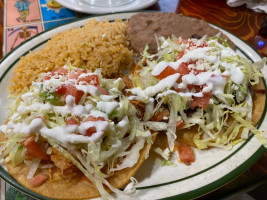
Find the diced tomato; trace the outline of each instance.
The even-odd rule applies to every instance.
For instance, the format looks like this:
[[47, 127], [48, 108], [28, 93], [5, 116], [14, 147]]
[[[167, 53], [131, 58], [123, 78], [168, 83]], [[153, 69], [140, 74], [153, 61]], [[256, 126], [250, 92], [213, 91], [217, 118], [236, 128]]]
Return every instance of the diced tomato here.
[[189, 71], [188, 64], [184, 62], [182, 63], [181, 63], [177, 71], [179, 73], [182, 75], [184, 75], [189, 74], [190, 70]]
[[35, 136], [31, 136], [25, 140], [21, 142], [23, 146], [27, 149], [27, 154], [35, 157], [38, 158], [45, 160], [49, 160], [49, 159], [48, 155], [45, 154], [38, 145], [35, 141]]
[[177, 129], [181, 129], [185, 126], [185, 122], [181, 120], [180, 120], [176, 122], [176, 127]]
[[101, 94], [105, 95], [109, 95], [109, 94], [108, 90], [107, 90], [101, 86], [99, 85], [97, 85], [98, 90]]
[[84, 73], [87, 73], [87, 71], [83, 69], [79, 69], [79, 70], [76, 69], [74, 70], [70, 73], [69, 78], [70, 79], [78, 80], [79, 76]]
[[188, 64], [184, 62], [182, 63], [181, 63], [177, 71], [179, 74], [180, 72], [180, 75], [178, 79], [178, 83], [181, 83], [182, 81], [182, 76], [190, 73], [190, 71], [188, 67]]
[[175, 69], [169, 66], [167, 66], [160, 74], [155, 77], [161, 80], [171, 75], [178, 73]]
[[155, 113], [156, 114], [152, 117], [152, 121], [157, 121], [158, 122], [163, 120], [165, 116], [166, 117], [169, 117], [170, 114], [168, 109], [164, 109], [163, 111], [159, 111]]
[[208, 45], [205, 40], [204, 42], [203, 40], [202, 45], [201, 45], [197, 47], [203, 48], [204, 47], [208, 47]]
[[66, 124], [69, 125], [78, 125], [78, 121], [74, 118], [73, 117], [69, 117], [68, 119], [67, 117]]
[[70, 79], [78, 80], [79, 76], [83, 73], [80, 71], [75, 71], [75, 70], [71, 72], [69, 76], [69, 80]]
[[43, 81], [48, 80], [50, 80], [52, 76], [57, 75], [55, 74], [59, 75], [63, 75], [62, 76], [67, 74], [68, 73], [67, 69], [63, 68], [58, 68], [60, 69], [55, 69], [50, 72], [50, 74], [43, 77]]
[[192, 109], [196, 109], [194, 108], [199, 107], [205, 109], [208, 107], [210, 99], [212, 95], [212, 92], [207, 92], [209, 93], [203, 93], [204, 96], [202, 97], [193, 97], [193, 99], [190, 106], [191, 108]]
[[185, 52], [185, 50], [182, 51], [177, 55], [176, 60], [178, 60], [184, 56]]
[[181, 162], [186, 162], [184, 163], [190, 164], [190, 163], [195, 161], [195, 158], [194, 153], [191, 147], [187, 145], [181, 144], [178, 145], [178, 149], [179, 157]]
[[35, 176], [29, 180], [29, 182], [33, 187], [37, 187], [41, 185], [47, 181], [49, 177], [48, 175], [44, 174], [39, 174]]
[[84, 121], [84, 122], [91, 121], [106, 121], [104, 117], [95, 117], [91, 115], [89, 115]]
[[201, 92], [203, 88], [203, 86], [196, 85], [194, 86], [196, 93], [197, 93]]
[[[91, 115], [89, 115], [85, 120], [84, 122], [91, 121], [106, 121], [104, 117], [95, 117]], [[88, 128], [88, 129], [86, 133], [86, 136], [90, 136], [95, 133], [97, 132], [95, 131], [97, 131], [95, 127], [92, 127]]]
[[51, 75], [47, 75], [43, 77], [43, 81], [50, 80], [51, 79]]
[[70, 84], [68, 85], [67, 86], [65, 94], [65, 98], [69, 95], [73, 96], [75, 99], [75, 103], [78, 104], [81, 98], [84, 94], [84, 92], [79, 90], [74, 86]]
[[87, 84], [96, 85], [94, 86], [99, 85], [99, 80], [97, 74], [90, 74], [80, 77], [81, 74], [86, 73], [86, 70], [82, 70], [76, 71], [75, 70], [71, 72], [69, 76], [69, 79], [73, 79], [78, 81], [79, 82], [86, 82]]
[[68, 70], [64, 68], [58, 68], [60, 69], [55, 69], [51, 71], [52, 76], [56, 74], [61, 75], [66, 75], [68, 72]]
[[196, 86], [193, 84], [188, 84], [187, 87], [187, 89], [191, 90]]
[[185, 89], [181, 88], [178, 88], [174, 89], [174, 90], [179, 93], [180, 92], [185, 92]]
[[90, 75], [83, 76], [79, 78], [78, 77], [78, 82], [86, 82], [88, 84], [97, 86], [98, 84], [99, 86], [99, 80], [97, 75], [96, 74], [92, 74]]
[[65, 84], [63, 84], [59, 86], [55, 92], [58, 94], [62, 95], [66, 93], [67, 87], [67, 85]]
[[[187, 44], [187, 45], [186, 49], [190, 49], [191, 47], [195, 47], [196, 45], [196, 43], [192, 41], [188, 41], [188, 39], [186, 39], [182, 38], [181, 41], [176, 42], [179, 44]], [[185, 49], [179, 53], [176, 58], [176, 60], [177, 60], [183, 57], [185, 53]], [[203, 40], [202, 45], [198, 46], [197, 47], [197, 48], [201, 48], [206, 47], [208, 46], [206, 42], [204, 41]], [[191, 64], [193, 63], [188, 63]]]
[[197, 92], [201, 92], [203, 89], [204, 86], [205, 88], [206, 84], [202, 85], [198, 85], [188, 84], [187, 87], [190, 91], [191, 90], [194, 88], [196, 91]]
[[188, 64], [192, 64], [196, 65], [197, 61], [198, 60], [192, 60], [190, 59], [188, 63]]
[[96, 130], [97, 131], [95, 127], [92, 127], [88, 128], [88, 129], [86, 133], [86, 136], [90, 136], [89, 137], [93, 135], [95, 132], [96, 134]]

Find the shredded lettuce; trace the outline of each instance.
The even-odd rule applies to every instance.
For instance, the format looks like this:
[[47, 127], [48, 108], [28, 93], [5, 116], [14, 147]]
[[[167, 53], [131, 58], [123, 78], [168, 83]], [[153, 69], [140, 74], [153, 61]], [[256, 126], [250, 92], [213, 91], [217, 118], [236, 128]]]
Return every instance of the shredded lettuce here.
[[248, 121], [244, 120], [242, 116], [240, 114], [236, 113], [235, 112], [232, 116], [233, 118], [239, 122], [245, 127], [249, 129], [258, 139], [263, 145], [266, 149], [267, 147], [267, 138], [265, 138], [261, 132], [250, 123]]
[[[151, 129], [158, 131], [165, 131], [168, 139], [169, 148], [172, 152], [174, 145], [174, 141], [176, 138], [176, 123], [178, 119], [185, 124], [183, 128], [189, 128], [193, 126], [198, 126], [198, 132], [194, 138], [194, 142], [200, 150], [210, 147], [217, 147], [229, 150], [235, 145], [244, 139], [248, 138], [250, 128], [247, 127], [247, 124], [251, 124], [252, 106], [252, 100], [249, 87], [258, 83], [262, 75], [260, 71], [265, 65], [267, 58], [264, 58], [257, 62], [253, 63], [249, 60], [240, 56], [230, 48], [229, 43], [218, 34], [214, 37], [209, 37], [205, 36], [196, 42], [196, 45], [208, 44], [209, 47], [215, 47], [207, 53], [218, 58], [215, 62], [208, 62], [204, 63], [210, 67], [205, 70], [225, 74], [227, 81], [223, 91], [213, 92], [208, 109], [197, 108], [193, 110], [190, 109], [191, 97], [181, 96], [171, 88], [172, 92], [169, 92], [168, 89], [160, 92], [154, 97], [156, 103], [153, 108], [152, 103], [147, 103], [144, 117], [145, 125]], [[169, 62], [171, 66], [177, 59], [177, 55], [183, 51], [185, 54], [190, 46], [183, 43], [183, 39], [174, 36], [166, 38], [157, 36], [156, 41], [158, 45], [158, 52], [154, 54], [148, 54], [148, 47], [145, 48], [140, 65], [142, 68], [138, 74], [145, 74], [147, 78], [145, 80], [146, 82], [151, 79], [151, 71], [162, 61]], [[154, 114], [167, 104], [170, 114], [165, 122], [154, 122], [150, 120]], [[239, 69], [236, 71], [242, 72], [244, 76], [242, 81], [240, 82], [228, 75], [235, 68]], [[233, 117], [235, 113], [243, 119], [242, 123]], [[143, 91], [151, 85], [142, 84]], [[257, 133], [258, 137], [264, 142], [263, 138]], [[138, 77], [139, 82], [142, 82], [142, 77]], [[186, 93], [189, 90], [185, 89]], [[201, 62], [205, 62], [203, 59]]]
[[161, 165], [164, 166], [170, 166], [175, 167], [178, 166], [171, 161], [167, 160], [166, 160], [162, 160]]

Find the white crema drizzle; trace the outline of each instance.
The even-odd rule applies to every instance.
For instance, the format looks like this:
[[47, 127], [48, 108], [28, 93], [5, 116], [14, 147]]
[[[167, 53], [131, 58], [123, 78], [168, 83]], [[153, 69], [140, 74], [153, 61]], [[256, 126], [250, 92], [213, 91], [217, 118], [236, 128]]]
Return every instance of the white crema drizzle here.
[[[87, 143], [90, 141], [95, 142], [102, 138], [106, 129], [109, 125], [108, 115], [115, 109], [119, 107], [119, 103], [117, 103], [112, 95], [100, 95], [103, 101], [97, 102], [97, 108], [100, 110], [95, 110], [93, 105], [89, 103], [82, 105], [77, 105], [75, 102], [75, 97], [69, 95], [65, 97], [65, 106], [56, 106], [47, 102], [43, 103], [37, 99], [33, 94], [37, 92], [41, 93], [42, 91], [55, 92], [57, 88], [64, 84], [66, 85], [70, 84], [74, 86], [85, 93], [95, 96], [99, 93], [97, 87], [93, 85], [84, 85], [65, 77], [65, 76], [56, 74], [49, 79], [42, 82], [33, 82], [34, 90], [34, 92], [26, 92], [21, 97], [22, 100], [17, 108], [17, 112], [12, 115], [7, 125], [2, 125], [0, 129], [6, 131], [11, 130], [16, 134], [21, 133], [27, 135], [34, 133], [39, 134], [45, 138], [49, 137], [61, 142], [62, 144], [66, 145], [69, 143]], [[76, 116], [85, 119], [90, 115], [96, 118], [101, 117], [105, 119], [105, 121], [81, 121], [80, 125], [60, 125], [52, 128], [48, 128], [42, 118], [35, 118], [30, 121], [25, 120], [22, 122], [17, 122], [18, 116], [28, 113], [55, 113], [55, 115], [64, 117], [71, 116]], [[92, 126], [97, 131], [90, 136], [86, 136], [86, 132]], [[84, 73], [79, 77], [85, 77], [88, 75], [92, 75], [92, 73]]]
[[[186, 92], [176, 92], [172, 90], [174, 94], [177, 93], [181, 96], [190, 96], [203, 97], [203, 92], [206, 93], [212, 91], [213, 94], [223, 93], [228, 77], [236, 84], [241, 84], [244, 78], [244, 74], [240, 68], [231, 63], [223, 62], [219, 59], [222, 57], [231, 56], [237, 55], [234, 51], [228, 47], [224, 47], [217, 42], [218, 46], [223, 50], [215, 47], [206, 47], [194, 48], [190, 50], [187, 50], [185, 54], [179, 59], [175, 62], [168, 62], [162, 61], [154, 66], [151, 74], [154, 76], [158, 76], [164, 71], [167, 66], [171, 67], [176, 70], [177, 70], [182, 63], [187, 63], [191, 61], [198, 61], [194, 64], [189, 64], [189, 68], [191, 69], [190, 73], [183, 76], [181, 84], [176, 82], [180, 75], [178, 72], [165, 78], [161, 80], [155, 85], [147, 88], [143, 90], [139, 87], [127, 90], [134, 94], [129, 99], [136, 99], [140, 98], [142, 99], [146, 99], [153, 96], [159, 92], [164, 92], [160, 96], [164, 95], [169, 94], [170, 88], [173, 87], [176, 89], [184, 89]], [[187, 91], [187, 85], [204, 86], [202, 92]], [[204, 69], [206, 70], [197, 74], [194, 70], [202, 70]], [[224, 68], [224, 72], [222, 72], [217, 68], [220, 66]]]

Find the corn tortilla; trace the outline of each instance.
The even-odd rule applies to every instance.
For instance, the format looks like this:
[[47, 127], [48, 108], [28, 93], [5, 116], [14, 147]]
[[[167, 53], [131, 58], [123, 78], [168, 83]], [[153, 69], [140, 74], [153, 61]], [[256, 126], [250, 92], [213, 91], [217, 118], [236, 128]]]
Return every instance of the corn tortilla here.
[[[256, 85], [251, 88], [255, 91], [253, 98], [252, 118], [252, 123], [255, 127], [258, 124], [264, 112], [265, 104], [266, 100], [266, 96], [265, 92], [261, 92], [261, 91], [265, 91], [265, 87], [263, 82], [261, 78], [260, 81], [260, 82]], [[196, 125], [187, 129], [180, 129], [176, 131], [177, 139], [175, 139], [179, 142], [190, 145], [191, 146], [196, 147], [196, 145], [194, 142], [194, 137], [195, 135], [198, 131], [198, 126]]]
[[[22, 164], [16, 167], [12, 167], [10, 161], [7, 165], [8, 172], [22, 185], [26, 188], [34, 192], [49, 198], [56, 199], [88, 199], [92, 198], [101, 197], [97, 189], [94, 184], [84, 178], [72, 178], [54, 181], [47, 180], [45, 183], [40, 186], [36, 187], [32, 187], [26, 177], [28, 173], [29, 168], [26, 164]], [[135, 174], [142, 164], [144, 162], [147, 148], [150, 148], [150, 145], [145, 144], [144, 148], [140, 150], [139, 154], [140, 154], [138, 161], [133, 167], [129, 168], [125, 168], [119, 171], [117, 171], [110, 177], [106, 179], [113, 187], [117, 188], [121, 188], [127, 184], [132, 176]], [[39, 172], [35, 174], [41, 173], [49, 175], [49, 171], [46, 169], [42, 169], [42, 171], [37, 170]], [[156, 139], [154, 137], [152, 140]]]

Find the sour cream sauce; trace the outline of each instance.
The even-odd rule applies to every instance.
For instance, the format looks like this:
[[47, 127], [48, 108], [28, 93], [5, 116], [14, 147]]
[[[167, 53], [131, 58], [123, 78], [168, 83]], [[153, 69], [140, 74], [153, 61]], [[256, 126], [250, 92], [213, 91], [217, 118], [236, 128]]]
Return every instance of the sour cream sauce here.
[[[32, 133], [39, 134], [45, 138], [53, 138], [65, 145], [65, 146], [70, 143], [87, 143], [90, 141], [95, 142], [104, 136], [105, 131], [109, 125], [109, 120], [108, 116], [112, 111], [120, 106], [114, 99], [113, 95], [99, 95], [103, 100], [97, 103], [97, 108], [100, 110], [95, 110], [93, 104], [77, 105], [73, 96], [69, 95], [65, 97], [65, 106], [56, 106], [49, 103], [48, 102], [44, 103], [40, 100], [36, 100], [34, 93], [45, 91], [54, 92], [60, 85], [67, 84], [73, 84], [77, 89], [89, 94], [94, 95], [98, 94], [98, 89], [93, 85], [81, 85], [70, 80], [63, 76], [55, 75], [55, 77], [51, 77], [51, 79], [40, 82], [35, 82], [32, 84], [36, 87], [33, 92], [28, 92], [22, 95], [20, 104], [17, 109], [17, 112], [12, 115], [9, 122], [5, 125], [1, 126], [1, 130], [8, 131], [12, 130], [16, 134], [21, 133], [29, 136]], [[28, 119], [18, 124], [16, 121], [21, 115], [29, 113], [39, 113], [37, 112], [43, 113], [55, 113], [56, 116], [76, 116], [85, 119], [90, 115], [96, 118], [101, 117], [105, 119], [105, 121], [81, 121], [80, 125], [63, 125], [50, 128], [47, 127], [43, 119], [39, 118], [38, 117], [29, 121]], [[90, 127], [94, 127], [97, 131], [90, 136], [86, 136], [86, 132]]]
[[[212, 91], [213, 94], [219, 94], [224, 92], [224, 88], [227, 82], [227, 78], [225, 77], [229, 77], [233, 82], [237, 84], [241, 84], [244, 78], [244, 74], [240, 68], [230, 63], [220, 61], [221, 57], [237, 55], [234, 51], [227, 47], [227, 48], [220, 45], [219, 46], [224, 49], [221, 50], [215, 47], [206, 47], [193, 49], [187, 52], [183, 57], [179, 59], [175, 62], [168, 62], [162, 61], [157, 64], [153, 69], [151, 74], [154, 76], [157, 76], [161, 74], [167, 66], [171, 67], [176, 70], [177, 70], [182, 63], [186, 63], [190, 61], [195, 61], [202, 60], [202, 62], [196, 62], [195, 66], [191, 64], [189, 69], [193, 70], [188, 74], [183, 76], [181, 83], [176, 83], [176, 79], [177, 80], [181, 74], [177, 73], [169, 76], [159, 81], [155, 86], [151, 86], [143, 90], [139, 87], [131, 89], [130, 90], [134, 96], [129, 97], [132, 99], [143, 98], [148, 98], [160, 92], [168, 90], [172, 87], [186, 90], [187, 85], [191, 84], [199, 86], [205, 85], [202, 92], [178, 92], [179, 95], [184, 96], [190, 97], [194, 96], [199, 97], [203, 97], [203, 92], [206, 93]], [[193, 66], [196, 68], [194, 69], [202, 70], [204, 64], [206, 71], [196, 74], [194, 72]], [[218, 69], [219, 65], [225, 68], [225, 72], [222, 72]], [[165, 92], [161, 94], [161, 96], [164, 94], [168, 94], [168, 92]], [[206, 66], [210, 66], [207, 70]]]

